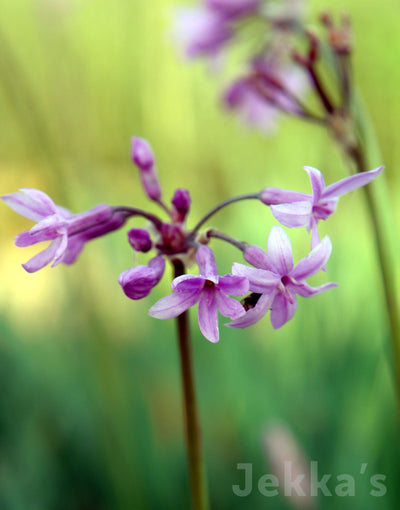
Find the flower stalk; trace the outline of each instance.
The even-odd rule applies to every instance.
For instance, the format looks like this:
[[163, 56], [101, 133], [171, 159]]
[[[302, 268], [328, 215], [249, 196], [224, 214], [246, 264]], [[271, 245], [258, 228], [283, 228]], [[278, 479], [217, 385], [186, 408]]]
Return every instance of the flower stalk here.
[[[191, 344], [188, 320], [188, 311], [185, 311], [176, 318], [181, 374], [183, 405], [186, 445], [192, 504], [193, 510], [209, 510], [207, 487], [202, 448], [200, 422], [196, 398]], [[179, 259], [173, 262], [174, 268], [174, 277], [182, 276], [185, 272], [184, 264]]]

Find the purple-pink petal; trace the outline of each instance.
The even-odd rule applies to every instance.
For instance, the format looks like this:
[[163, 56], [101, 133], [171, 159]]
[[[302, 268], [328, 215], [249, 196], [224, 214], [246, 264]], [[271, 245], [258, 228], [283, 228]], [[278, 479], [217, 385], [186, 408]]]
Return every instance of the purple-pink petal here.
[[269, 205], [287, 204], [287, 203], [307, 201], [312, 201], [312, 197], [310, 194], [302, 193], [290, 190], [281, 189], [281, 188], [268, 187], [262, 190], [260, 194], [260, 199], [264, 204]]
[[208, 340], [214, 343], [218, 342], [219, 338], [218, 319], [218, 304], [215, 291], [206, 289], [201, 294], [198, 307], [198, 314], [199, 326], [202, 333]]
[[324, 267], [329, 259], [332, 249], [332, 245], [329, 237], [327, 235], [307, 256], [300, 260], [296, 266], [290, 274], [290, 276], [296, 280], [303, 280], [315, 274]]
[[313, 193], [313, 203], [318, 202], [325, 188], [325, 184], [324, 179], [321, 172], [315, 168], [306, 166], [305, 165], [304, 169], [307, 173], [310, 179], [312, 187]]
[[53, 260], [56, 253], [62, 241], [61, 236], [51, 242], [49, 246], [30, 259], [30, 260], [21, 266], [29, 273], [33, 273], [41, 269], [47, 265]]
[[293, 262], [292, 249], [289, 237], [281, 227], [276, 224], [271, 230], [268, 237], [268, 256], [271, 262], [281, 276], [286, 275], [293, 269]]
[[218, 272], [215, 257], [212, 251], [209, 247], [205, 245], [201, 245], [198, 249], [196, 255], [196, 260], [199, 267], [200, 273], [205, 278], [209, 279], [215, 283], [217, 283], [218, 279]]
[[246, 277], [238, 275], [233, 275], [227, 274], [219, 278], [218, 286], [223, 293], [232, 295], [241, 296], [249, 291], [249, 283]]
[[53, 267], [57, 265], [62, 261], [68, 246], [68, 236], [66, 230], [64, 230], [64, 231], [58, 239], [60, 239], [60, 243], [56, 250], [52, 264], [52, 268]]
[[338, 284], [332, 282], [321, 285], [320, 286], [312, 287], [305, 282], [301, 282], [295, 285], [289, 285], [294, 292], [303, 297], [312, 297], [326, 291], [338, 286]]
[[278, 293], [275, 298], [272, 304], [271, 311], [271, 323], [274, 329], [278, 329], [281, 327], [293, 317], [297, 309], [297, 300], [294, 294], [291, 301], [286, 298], [282, 293]]
[[217, 292], [216, 295], [217, 305], [220, 312], [223, 316], [228, 317], [232, 319], [235, 319], [242, 315], [244, 310], [240, 302], [232, 298], [227, 296], [222, 292]]
[[377, 177], [383, 170], [385, 166], [381, 166], [377, 168], [366, 172], [356, 174], [349, 177], [343, 179], [326, 187], [322, 195], [322, 199], [338, 197], [344, 194], [354, 190], [358, 188], [367, 184]]
[[270, 292], [273, 288], [277, 287], [280, 281], [280, 276], [270, 271], [262, 269], [252, 268], [242, 264], [234, 263], [232, 269], [232, 273], [236, 275], [244, 277], [248, 280], [249, 284], [249, 290], [256, 293], [261, 293]]
[[4, 202], [17, 213], [33, 221], [40, 221], [47, 216], [56, 213], [56, 206], [46, 194], [38, 190], [27, 188], [23, 188], [18, 192], [12, 193], [1, 197]]
[[259, 247], [254, 245], [249, 245], [245, 247], [243, 255], [245, 260], [250, 264], [257, 268], [267, 270], [273, 270], [270, 260], [266, 252]]
[[238, 318], [231, 322], [226, 324], [227, 326], [235, 328], [245, 328], [250, 326], [254, 324], [264, 317], [270, 308], [272, 304], [276, 292], [274, 291], [269, 294], [263, 294], [258, 301], [255, 307], [250, 309]]
[[70, 236], [77, 233], [82, 233], [90, 229], [95, 226], [105, 225], [109, 223], [114, 213], [114, 208], [106, 204], [100, 204], [82, 213], [74, 214], [68, 219], [68, 232]]
[[320, 239], [318, 231], [318, 221], [313, 217], [311, 220], [311, 249], [313, 249], [320, 243]]
[[200, 295], [198, 291], [192, 292], [182, 292], [169, 294], [158, 301], [150, 308], [149, 315], [159, 319], [170, 319], [178, 316], [196, 303], [199, 299]]
[[310, 222], [312, 214], [312, 203], [309, 201], [304, 201], [300, 202], [296, 202], [277, 205], [271, 205], [271, 211], [274, 217], [282, 224], [288, 227], [292, 228], [303, 227], [307, 227]]
[[172, 281], [171, 286], [174, 292], [191, 292], [195, 291], [199, 292], [203, 289], [206, 279], [200, 276], [187, 275], [183, 275], [176, 278]]
[[58, 236], [58, 232], [41, 232], [32, 236], [31, 231], [26, 231], [19, 234], [15, 238], [15, 245], [18, 247], [25, 247], [33, 245], [42, 242], [53, 240]]

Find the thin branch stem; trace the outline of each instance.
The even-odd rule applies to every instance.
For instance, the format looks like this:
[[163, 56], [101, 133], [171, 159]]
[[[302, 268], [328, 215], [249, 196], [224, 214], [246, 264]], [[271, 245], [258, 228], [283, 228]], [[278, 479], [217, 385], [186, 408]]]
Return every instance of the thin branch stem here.
[[[201, 441], [200, 422], [197, 407], [195, 389], [193, 364], [188, 319], [188, 310], [177, 317], [177, 328], [180, 359], [184, 416], [187, 454], [191, 493], [193, 510], [208, 510], [209, 507]], [[179, 259], [174, 262], [174, 272], [175, 278], [185, 273], [185, 269], [184, 265]]]
[[315, 69], [313, 64], [309, 64], [307, 67], [308, 72], [315, 88], [327, 113], [332, 114], [335, 110], [333, 105], [329, 98], [322, 85], [319, 77]]
[[211, 237], [216, 238], [225, 241], [239, 249], [239, 250], [243, 252], [247, 245], [246, 243], [237, 240], [228, 235], [223, 233], [216, 229], [212, 228], [207, 231], [207, 234], [206, 234], [209, 239]]
[[126, 206], [117, 206], [113, 208], [115, 212], [121, 212], [125, 214], [127, 218], [133, 216], [140, 216], [152, 222], [157, 229], [160, 230], [163, 223], [158, 217], [152, 214], [140, 209]]
[[193, 229], [191, 233], [191, 237], [194, 237], [197, 232], [208, 220], [210, 218], [216, 213], [225, 207], [233, 203], [245, 200], [252, 199], [259, 199], [259, 193], [251, 193], [249, 194], [245, 194], [241, 195], [225, 200], [218, 204], [207, 213], [196, 225]]

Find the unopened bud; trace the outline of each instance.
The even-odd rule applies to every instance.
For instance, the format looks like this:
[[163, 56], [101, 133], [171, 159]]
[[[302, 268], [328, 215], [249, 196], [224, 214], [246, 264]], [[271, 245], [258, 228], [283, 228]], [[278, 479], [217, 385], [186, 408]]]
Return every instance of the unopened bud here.
[[131, 158], [134, 163], [142, 170], [149, 170], [154, 165], [155, 161], [154, 154], [150, 145], [145, 139], [137, 137], [133, 137], [131, 141]]
[[189, 191], [185, 189], [180, 188], [176, 190], [172, 199], [172, 203], [176, 212], [178, 217], [177, 220], [180, 221], [184, 220], [189, 210], [191, 202]]
[[157, 256], [149, 261], [148, 266], [140, 265], [127, 270], [120, 275], [118, 281], [127, 297], [136, 300], [144, 298], [150, 293], [152, 289], [160, 280], [163, 274], [165, 267], [165, 261], [162, 256]]
[[132, 228], [128, 233], [128, 240], [132, 247], [137, 251], [145, 253], [149, 251], [152, 247], [152, 241], [149, 234], [147, 230], [139, 228]]
[[159, 201], [162, 193], [161, 188], [159, 183], [155, 166], [155, 159], [154, 154], [150, 145], [147, 141], [141, 138], [133, 137], [131, 145], [131, 155], [132, 161], [140, 168], [140, 176], [143, 188], [150, 199], [157, 201]]

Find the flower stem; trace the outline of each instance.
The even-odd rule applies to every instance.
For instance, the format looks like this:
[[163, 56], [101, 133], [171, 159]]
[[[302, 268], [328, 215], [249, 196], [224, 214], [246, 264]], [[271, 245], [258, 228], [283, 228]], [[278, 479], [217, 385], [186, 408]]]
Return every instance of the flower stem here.
[[114, 209], [115, 212], [120, 212], [125, 214], [127, 218], [134, 216], [140, 216], [148, 220], [153, 223], [157, 230], [160, 230], [163, 223], [158, 217], [152, 214], [140, 209], [132, 207], [126, 206], [115, 206]]
[[[196, 401], [192, 355], [188, 319], [188, 310], [177, 317], [177, 327], [183, 397], [183, 405], [185, 428], [187, 456], [191, 490], [192, 504], [193, 510], [208, 510], [209, 506], [201, 441], [201, 435], [199, 417]], [[185, 273], [185, 268], [183, 263], [179, 260], [173, 261], [175, 278]]]
[[214, 228], [210, 228], [207, 232], [207, 237], [209, 238], [213, 237], [224, 241], [234, 246], [243, 252], [247, 245], [247, 243], [242, 242], [235, 239], [228, 235], [221, 232]]
[[233, 203], [244, 200], [253, 199], [259, 199], [259, 193], [252, 193], [248, 194], [245, 194], [234, 197], [223, 201], [218, 204], [207, 213], [196, 225], [193, 229], [191, 233], [193, 238], [197, 232], [206, 221], [216, 213], [223, 208]]
[[[364, 186], [363, 188], [371, 218], [378, 254], [388, 316], [393, 355], [394, 359], [393, 368], [394, 372], [396, 393], [398, 404], [398, 411], [400, 419], [400, 321], [399, 316], [400, 312], [400, 308], [396, 291], [395, 270], [392, 264], [391, 256], [387, 247], [389, 246], [385, 236], [383, 223], [378, 202], [369, 186]], [[368, 169], [366, 163], [365, 156], [360, 142], [349, 154], [355, 162], [357, 168], [357, 172], [363, 172]]]

